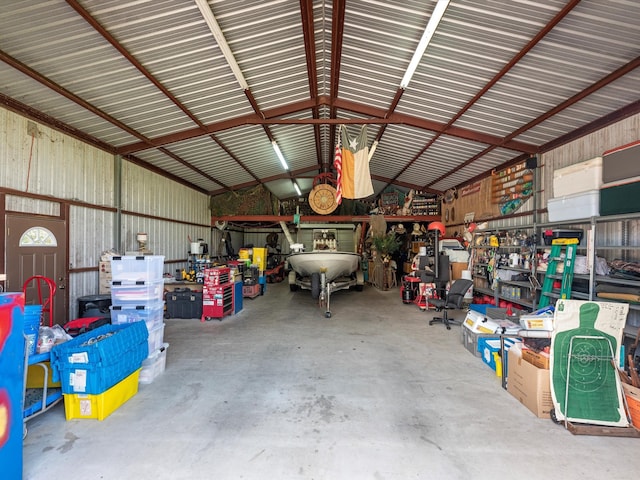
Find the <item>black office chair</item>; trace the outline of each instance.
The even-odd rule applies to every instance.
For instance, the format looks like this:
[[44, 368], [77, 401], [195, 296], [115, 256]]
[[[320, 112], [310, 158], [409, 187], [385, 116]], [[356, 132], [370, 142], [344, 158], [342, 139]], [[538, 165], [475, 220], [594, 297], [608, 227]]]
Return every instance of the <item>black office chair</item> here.
[[435, 284], [438, 298], [445, 298], [446, 287], [450, 280], [450, 263], [448, 255], [444, 252], [440, 252], [437, 256], [437, 264], [434, 264], [435, 278], [433, 281]]
[[442, 311], [442, 317], [435, 317], [429, 321], [429, 325], [433, 325], [435, 323], [443, 323], [449, 331], [451, 328], [451, 324], [461, 324], [461, 321], [448, 318], [448, 309], [461, 309], [465, 294], [473, 284], [472, 280], [464, 279], [459, 279], [453, 282], [449, 290], [444, 296], [443, 298], [434, 299], [430, 299], [429, 303], [435, 306], [438, 311]]

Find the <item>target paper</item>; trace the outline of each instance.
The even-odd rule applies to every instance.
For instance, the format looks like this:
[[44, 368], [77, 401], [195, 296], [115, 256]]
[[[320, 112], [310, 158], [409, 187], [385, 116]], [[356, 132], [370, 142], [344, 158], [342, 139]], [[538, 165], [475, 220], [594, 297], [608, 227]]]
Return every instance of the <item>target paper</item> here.
[[584, 423], [613, 426], [627, 426], [628, 422], [626, 417], [618, 374], [611, 361], [619, 364], [620, 344], [628, 310], [627, 304], [570, 300], [559, 300], [556, 305], [555, 324], [551, 347], [551, 391], [557, 420], [569, 420]]

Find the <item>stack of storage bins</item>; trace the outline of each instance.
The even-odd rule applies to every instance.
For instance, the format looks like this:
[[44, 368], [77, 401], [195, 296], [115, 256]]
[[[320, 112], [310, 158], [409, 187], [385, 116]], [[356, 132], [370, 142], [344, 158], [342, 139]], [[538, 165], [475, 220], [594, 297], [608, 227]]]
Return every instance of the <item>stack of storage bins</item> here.
[[562, 168], [554, 170], [553, 187], [554, 198], [548, 200], [548, 218], [549, 222], [576, 220], [600, 216], [600, 190], [602, 183], [603, 160], [601, 156], [592, 159]]
[[164, 372], [168, 344], [164, 342], [164, 283], [163, 278], [164, 256], [152, 255], [130, 256], [112, 257], [111, 262], [112, 283], [111, 288], [112, 305], [111, 310], [111, 320], [113, 325], [118, 325], [139, 322], [144, 322], [148, 331], [148, 356], [142, 363], [142, 369], [140, 373], [139, 382], [145, 384], [151, 383], [157, 376]]
[[142, 323], [119, 325], [104, 325], [53, 347], [50, 353], [53, 382], [60, 382], [64, 399], [66, 420], [77, 418], [90, 418], [102, 420], [137, 393], [139, 375], [142, 362], [148, 355], [148, 334], [146, 326]]

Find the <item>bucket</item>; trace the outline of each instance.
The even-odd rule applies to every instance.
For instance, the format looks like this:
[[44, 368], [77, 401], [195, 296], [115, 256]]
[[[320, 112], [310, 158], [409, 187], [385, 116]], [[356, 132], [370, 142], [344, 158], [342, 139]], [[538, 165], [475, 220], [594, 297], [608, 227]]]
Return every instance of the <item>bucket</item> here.
[[[473, 286], [471, 286], [467, 291], [464, 296], [464, 300], [470, 302], [473, 300]], [[464, 279], [472, 280], [471, 270], [463, 270], [461, 273], [461, 278]]]
[[414, 303], [416, 295], [416, 290], [414, 286], [413, 282], [404, 281], [401, 286], [401, 295], [403, 303], [406, 304]]
[[403, 284], [402, 287], [402, 300], [404, 304], [409, 304], [414, 302], [415, 298], [415, 292], [412, 288], [408, 288], [407, 284]]
[[23, 321], [24, 319], [24, 333], [27, 339], [27, 345], [26, 349], [28, 355], [35, 355], [38, 341], [38, 337], [41, 320], [42, 305], [26, 305], [24, 308]]

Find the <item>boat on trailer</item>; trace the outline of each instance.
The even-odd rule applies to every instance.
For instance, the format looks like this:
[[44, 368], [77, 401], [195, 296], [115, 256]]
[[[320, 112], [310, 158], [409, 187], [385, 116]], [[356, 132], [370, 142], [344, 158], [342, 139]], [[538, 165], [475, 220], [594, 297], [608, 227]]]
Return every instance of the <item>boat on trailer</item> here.
[[290, 270], [288, 278], [291, 292], [301, 289], [311, 291], [312, 298], [319, 300], [320, 304], [325, 306], [325, 317], [331, 317], [330, 306], [330, 296], [332, 292], [352, 288], [361, 291], [364, 285], [364, 277], [359, 268], [361, 257], [358, 253], [339, 251], [336, 238], [335, 231], [321, 229], [314, 232], [312, 252], [295, 251], [288, 256], [287, 261]]

